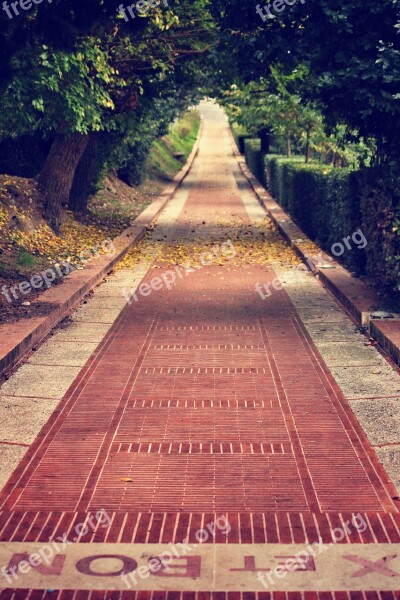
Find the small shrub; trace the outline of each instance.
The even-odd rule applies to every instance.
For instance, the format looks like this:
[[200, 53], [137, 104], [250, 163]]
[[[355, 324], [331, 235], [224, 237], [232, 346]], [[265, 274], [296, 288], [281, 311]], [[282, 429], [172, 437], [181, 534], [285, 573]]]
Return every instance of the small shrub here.
[[23, 250], [17, 255], [16, 260], [16, 265], [21, 268], [32, 269], [30, 268], [35, 268], [38, 263], [38, 262], [37, 258], [28, 252]]

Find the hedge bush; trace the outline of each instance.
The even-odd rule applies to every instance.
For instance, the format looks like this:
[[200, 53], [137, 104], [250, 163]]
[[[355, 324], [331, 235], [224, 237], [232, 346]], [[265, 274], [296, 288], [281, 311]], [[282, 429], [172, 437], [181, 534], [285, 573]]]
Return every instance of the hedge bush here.
[[[290, 159], [274, 156], [264, 157], [267, 186], [271, 193], [308, 236], [326, 250], [330, 250], [333, 244], [343, 242], [343, 238], [354, 233], [361, 225], [360, 211], [355, 207], [349, 171], [342, 169], [335, 169], [322, 165], [311, 164], [306, 165], [301, 157]], [[365, 260], [364, 251], [359, 249], [353, 244], [354, 251], [347, 251], [339, 258], [349, 268], [361, 273]]]
[[368, 241], [365, 256], [366, 261], [365, 268], [366, 273], [372, 276], [384, 287], [400, 292], [400, 232], [398, 228], [400, 211], [400, 180], [397, 165], [369, 169], [365, 169], [351, 174], [350, 178], [352, 187], [359, 209], [361, 217], [361, 227]]
[[[400, 291], [400, 181], [395, 167], [366, 168], [359, 171], [354, 171], [316, 164], [305, 164], [302, 157], [288, 158], [276, 155], [262, 155], [257, 141], [252, 140], [245, 143], [247, 164], [254, 174], [266, 187], [308, 236], [330, 253], [333, 244], [342, 243], [344, 239], [360, 229], [367, 240], [367, 246], [360, 250], [351, 239], [352, 250], [346, 250], [341, 256], [336, 258], [352, 271], [373, 277], [384, 292]], [[399, 227], [393, 227], [398, 221]]]
[[244, 144], [245, 156], [246, 162], [250, 169], [258, 179], [262, 183], [265, 185], [264, 172], [264, 157], [265, 155], [261, 152], [260, 147], [261, 143], [259, 139], [245, 139]]
[[305, 232], [313, 239], [325, 246], [333, 243], [348, 233], [346, 229], [356, 223], [349, 210], [348, 172], [344, 170], [335, 170], [322, 165], [306, 165], [300, 157], [292, 159], [269, 155], [264, 158], [267, 186], [272, 195], [277, 198], [284, 209], [289, 212]]
[[240, 153], [243, 154], [245, 153], [245, 141], [248, 139], [252, 139], [253, 136], [249, 135], [244, 129], [244, 128], [234, 123], [231, 123], [231, 130], [237, 147]]

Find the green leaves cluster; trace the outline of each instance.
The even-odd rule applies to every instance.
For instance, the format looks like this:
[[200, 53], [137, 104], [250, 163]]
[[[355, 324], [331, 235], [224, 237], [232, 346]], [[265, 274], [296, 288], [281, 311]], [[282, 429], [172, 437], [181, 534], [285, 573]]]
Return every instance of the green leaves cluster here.
[[400, 79], [400, 3], [396, 0], [382, 0], [368, 5], [362, 0], [308, 0], [303, 4], [299, 2], [289, 7], [277, 18], [263, 22], [256, 13], [254, 3], [249, 0], [215, 0], [212, 10], [221, 28], [221, 52], [227, 61], [235, 60], [237, 68], [231, 72], [233, 77], [230, 83], [245, 84], [265, 78], [269, 79], [271, 67], [279, 64], [288, 77], [304, 65], [309, 73], [305, 82], [297, 82], [295, 93], [301, 97], [303, 106], [309, 103], [321, 112], [328, 127], [333, 130], [337, 125], [345, 125], [350, 133], [357, 132], [361, 141], [374, 139], [380, 161], [390, 161], [399, 154], [397, 141], [400, 134], [400, 91], [398, 83]]
[[148, 98], [160, 98], [184, 85], [190, 91], [192, 84], [192, 75], [185, 82], [182, 73], [196, 59], [201, 70], [202, 54], [213, 40], [213, 29], [208, 13], [207, 2], [200, 0], [193, 2], [178, 0], [168, 7], [160, 4], [126, 23], [118, 11], [118, 6], [109, 0], [80, 0], [80, 5], [74, 0], [55, 0], [51, 5], [41, 4], [27, 17], [21, 16], [20, 21], [12, 22], [7, 33], [2, 33], [0, 44], [4, 48], [7, 67], [0, 81], [0, 129], [18, 135], [34, 130], [48, 132], [59, 130], [82, 133], [112, 130], [122, 122], [117, 116], [135, 110], [144, 94]]
[[95, 38], [87, 38], [72, 51], [59, 50], [55, 51], [44, 45], [26, 48], [12, 60], [15, 75], [4, 91], [2, 96], [3, 116], [16, 134], [21, 134], [33, 129], [47, 132], [64, 125], [66, 131], [75, 131], [82, 134], [107, 128], [111, 113], [115, 108], [112, 91], [126, 87], [127, 83], [110, 63], [107, 50], [102, 49], [100, 40]]
[[293, 150], [297, 153], [305, 153], [307, 162], [312, 154], [322, 162], [357, 167], [370, 161], [373, 149], [372, 144], [361, 139], [354, 140], [348, 127], [340, 125], [329, 131], [321, 110], [316, 102], [308, 101], [301, 95], [310, 78], [310, 73], [305, 65], [300, 65], [287, 75], [279, 66], [271, 66], [269, 78], [263, 77], [245, 84], [232, 84], [229, 90], [222, 92], [221, 99], [231, 121], [240, 126], [243, 131], [256, 138], [264, 128], [272, 134], [274, 150], [290, 156]]

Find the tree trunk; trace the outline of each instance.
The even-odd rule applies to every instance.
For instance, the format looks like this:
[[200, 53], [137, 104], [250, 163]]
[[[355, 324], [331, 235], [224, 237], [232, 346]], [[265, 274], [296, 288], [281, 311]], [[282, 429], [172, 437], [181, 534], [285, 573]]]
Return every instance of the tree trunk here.
[[310, 160], [310, 129], [307, 129], [306, 136], [306, 141], [305, 160], [306, 164], [308, 164]]
[[333, 159], [333, 151], [332, 149], [328, 149], [328, 150], [325, 154], [324, 163], [328, 165], [332, 165]]
[[261, 152], [267, 154], [270, 152], [270, 130], [267, 128], [263, 128], [259, 131], [259, 135], [261, 142]]
[[98, 136], [94, 133], [91, 133], [86, 148], [76, 169], [69, 198], [69, 208], [74, 212], [82, 215], [86, 213], [88, 201], [92, 190], [92, 186], [96, 175], [97, 167]]
[[333, 159], [333, 167], [335, 168], [337, 167], [337, 163], [339, 158], [336, 152], [334, 152]]
[[84, 152], [90, 136], [76, 133], [68, 135], [59, 130], [56, 135], [43, 169], [39, 176], [39, 186], [43, 195], [44, 215], [55, 232], [59, 233], [61, 222], [62, 212], [62, 208], [67, 205], [71, 189], [76, 168]]
[[287, 136], [286, 141], [286, 153], [288, 158], [292, 157], [291, 156], [291, 141], [290, 136]]
[[331, 152], [331, 156], [328, 164], [331, 166], [335, 166], [335, 158], [336, 154], [334, 150], [332, 149], [329, 151]]

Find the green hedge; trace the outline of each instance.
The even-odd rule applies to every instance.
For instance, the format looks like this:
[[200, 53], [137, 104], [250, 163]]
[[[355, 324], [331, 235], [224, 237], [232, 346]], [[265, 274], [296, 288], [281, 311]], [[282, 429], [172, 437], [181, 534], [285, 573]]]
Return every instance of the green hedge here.
[[353, 239], [347, 240], [352, 249], [346, 248], [344, 254], [335, 257], [352, 271], [373, 277], [384, 291], [399, 291], [400, 275], [400, 235], [393, 227], [396, 216], [400, 219], [400, 186], [398, 174], [389, 168], [365, 169], [358, 171], [351, 171], [347, 169], [335, 169], [326, 165], [313, 164], [305, 165], [303, 157], [286, 158], [282, 156], [272, 155], [263, 156], [257, 148], [257, 141], [246, 142], [246, 161], [251, 170], [309, 237], [330, 253], [334, 244], [344, 244], [343, 240], [360, 230], [367, 240], [366, 248], [359, 248], [363, 243], [357, 236], [357, 244]]
[[386, 288], [400, 292], [400, 232], [394, 225], [399, 216], [400, 210], [400, 178], [397, 165], [367, 169], [350, 174], [350, 179], [353, 193], [361, 215], [361, 224], [362, 230], [368, 241], [365, 256], [365, 272], [373, 277]]
[[[265, 159], [266, 181], [273, 196], [277, 198], [283, 207], [308, 236], [326, 250], [330, 250], [333, 244], [342, 243], [345, 237], [352, 234], [361, 227], [360, 211], [355, 208], [349, 173], [346, 169], [334, 169], [321, 165], [305, 165], [302, 158], [290, 159], [268, 155]], [[338, 258], [350, 269], [362, 273], [365, 260], [364, 251], [352, 243], [353, 250], [347, 250]]]
[[243, 128], [234, 123], [230, 123], [231, 129], [236, 145], [240, 153], [243, 154], [245, 153], [245, 141], [253, 137], [247, 133]]
[[258, 179], [262, 183], [265, 185], [264, 172], [264, 154], [261, 152], [260, 147], [261, 141], [258, 139], [245, 139], [244, 144], [245, 156], [246, 162], [250, 169]]

